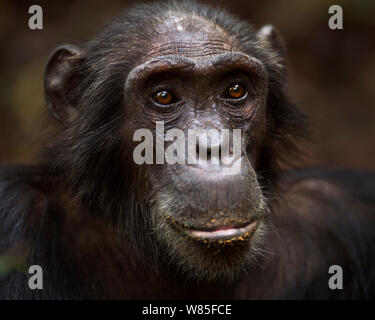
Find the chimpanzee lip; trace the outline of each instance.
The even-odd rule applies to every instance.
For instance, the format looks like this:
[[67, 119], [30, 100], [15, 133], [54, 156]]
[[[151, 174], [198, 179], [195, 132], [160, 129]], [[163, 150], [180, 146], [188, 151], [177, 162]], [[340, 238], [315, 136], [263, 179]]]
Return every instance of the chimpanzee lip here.
[[214, 242], [223, 243], [231, 242], [236, 241], [244, 241], [250, 238], [254, 232], [258, 225], [258, 220], [255, 219], [248, 223], [239, 225], [237, 224], [231, 224], [223, 226], [218, 226], [209, 228], [201, 228], [195, 227], [191, 228], [178, 224], [174, 221], [172, 225], [185, 235], [194, 240], [210, 243]]
[[260, 222], [257, 217], [253, 217], [248, 221], [236, 221], [223, 224], [216, 220], [217, 225], [198, 225], [191, 222], [193, 221], [186, 222], [182, 222], [167, 215], [163, 215], [168, 223], [173, 229], [194, 240], [201, 241], [205, 243], [211, 243], [216, 242], [221, 243], [225, 243], [237, 241], [243, 241], [249, 239], [253, 234], [259, 225]]
[[240, 227], [226, 226], [207, 231], [208, 230], [185, 230], [185, 233], [191, 238], [202, 241], [229, 241], [227, 240], [234, 241], [238, 240], [240, 241], [244, 240], [248, 238], [252, 235], [256, 228], [258, 224], [258, 220], [256, 220], [244, 226]]

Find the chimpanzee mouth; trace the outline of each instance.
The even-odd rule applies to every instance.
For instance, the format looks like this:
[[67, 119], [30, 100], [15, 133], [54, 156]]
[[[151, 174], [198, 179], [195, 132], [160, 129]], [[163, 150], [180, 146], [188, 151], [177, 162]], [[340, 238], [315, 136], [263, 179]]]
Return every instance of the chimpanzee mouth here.
[[188, 228], [184, 226], [174, 224], [172, 225], [176, 228], [186, 236], [194, 240], [206, 243], [223, 243], [239, 241], [244, 241], [251, 238], [253, 234], [257, 228], [259, 224], [259, 220], [254, 220], [249, 223], [240, 226], [230, 225], [224, 226], [220, 226], [213, 228], [200, 230], [199, 228]]
[[247, 225], [239, 228], [227, 226], [227, 227], [218, 228], [213, 230], [207, 231], [201, 230], [203, 231], [197, 230], [187, 230], [185, 231], [188, 236], [194, 239], [202, 241], [239, 241], [244, 240], [251, 237], [256, 228], [258, 224], [258, 221], [253, 221]]

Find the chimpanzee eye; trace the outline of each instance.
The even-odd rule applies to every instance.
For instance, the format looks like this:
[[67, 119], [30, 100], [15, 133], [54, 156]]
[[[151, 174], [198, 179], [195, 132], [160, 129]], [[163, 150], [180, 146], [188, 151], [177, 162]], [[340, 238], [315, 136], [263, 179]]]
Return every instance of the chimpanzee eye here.
[[239, 99], [245, 96], [247, 92], [245, 87], [244, 86], [240, 84], [235, 83], [228, 87], [225, 93], [225, 97], [235, 99]]
[[174, 102], [175, 101], [175, 97], [174, 96], [170, 91], [166, 90], [161, 90], [153, 94], [153, 101], [159, 104], [164, 105], [168, 105]]

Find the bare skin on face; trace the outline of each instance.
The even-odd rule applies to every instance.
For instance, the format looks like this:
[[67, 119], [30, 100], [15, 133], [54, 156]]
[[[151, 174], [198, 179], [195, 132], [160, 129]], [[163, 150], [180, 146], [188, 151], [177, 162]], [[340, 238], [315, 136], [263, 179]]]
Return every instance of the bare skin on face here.
[[234, 40], [221, 28], [211, 22], [207, 21], [200, 17], [186, 16], [172, 16], [156, 27], [157, 37], [154, 38], [146, 57], [148, 59], [163, 55], [176, 55], [193, 58], [205, 58], [209, 56], [235, 51], [238, 49], [234, 44]]
[[[226, 129], [241, 129], [241, 171], [229, 177], [224, 174], [223, 166], [210, 166], [166, 165], [155, 170], [157, 178], [153, 186], [155, 197], [153, 226], [161, 244], [166, 245], [171, 253], [176, 252], [178, 265], [196, 269], [208, 274], [205, 270], [211, 270], [210, 274], [221, 274], [224, 278], [232, 265], [236, 271], [252, 259], [250, 253], [264, 233], [264, 218], [267, 213], [267, 207], [251, 160], [243, 149], [252, 136], [263, 131], [264, 108], [267, 86], [267, 75], [263, 65], [259, 60], [244, 53], [230, 36], [221, 28], [205, 19], [192, 16], [171, 16], [155, 27], [153, 31], [156, 35], [152, 39], [147, 51], [138, 64], [130, 73], [125, 84], [125, 92], [129, 117], [133, 117], [132, 123], [140, 123], [141, 127], [154, 128], [156, 121], [164, 121], [166, 129], [180, 129], [186, 133], [189, 129], [217, 130]], [[161, 92], [166, 92], [170, 95], [167, 105], [162, 105], [152, 97]], [[244, 92], [233, 98], [228, 98], [227, 91], [238, 83]], [[248, 123], [255, 125], [248, 131]], [[257, 116], [258, 126], [253, 120]], [[175, 96], [177, 101], [173, 103]]]

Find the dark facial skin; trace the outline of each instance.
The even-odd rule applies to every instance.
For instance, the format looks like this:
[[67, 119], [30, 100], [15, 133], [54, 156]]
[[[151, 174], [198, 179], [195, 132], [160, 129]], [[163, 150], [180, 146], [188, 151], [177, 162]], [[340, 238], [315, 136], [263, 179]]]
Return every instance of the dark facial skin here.
[[[252, 259], [252, 247], [256, 246], [265, 229], [265, 218], [267, 211], [267, 206], [258, 181], [254, 166], [257, 155], [254, 149], [248, 150], [263, 133], [265, 129], [265, 105], [267, 93], [267, 75], [263, 64], [257, 59], [238, 51], [227, 34], [216, 26], [210, 24], [201, 19], [172, 17], [157, 28], [160, 34], [151, 45], [151, 49], [140, 59], [144, 62], [132, 70], [126, 80], [125, 87], [125, 107], [130, 126], [126, 128], [125, 144], [131, 144], [132, 134], [138, 128], [148, 128], [154, 132], [156, 121], [163, 121], [166, 130], [179, 128], [187, 134], [188, 129], [241, 129], [242, 138], [241, 171], [235, 175], [226, 175], [221, 166], [207, 165], [163, 165], [141, 168], [146, 173], [149, 168], [155, 177], [152, 189], [155, 194], [155, 201], [153, 205], [153, 224], [158, 239], [180, 266], [195, 276], [206, 277], [230, 277]], [[171, 102], [165, 105], [153, 100], [155, 92], [165, 91], [172, 95]], [[228, 96], [228, 89], [234, 85], [240, 85], [243, 93], [236, 97]], [[217, 231], [224, 230], [232, 231], [232, 235], [226, 236]]]

